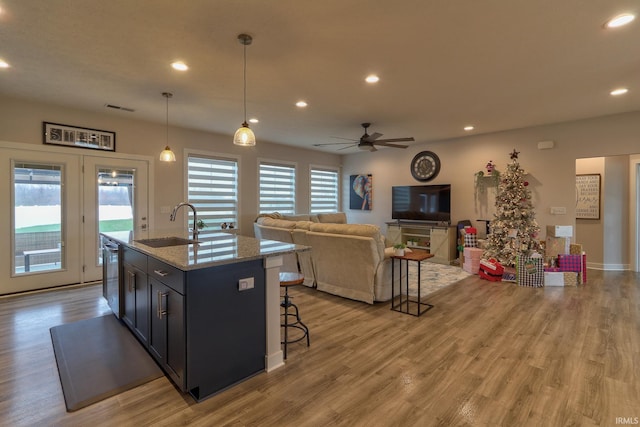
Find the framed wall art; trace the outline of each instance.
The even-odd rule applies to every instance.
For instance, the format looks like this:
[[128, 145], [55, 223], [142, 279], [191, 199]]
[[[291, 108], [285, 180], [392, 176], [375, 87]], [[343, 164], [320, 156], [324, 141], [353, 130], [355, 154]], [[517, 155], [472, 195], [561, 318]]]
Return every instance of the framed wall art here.
[[372, 174], [362, 174], [358, 175], [350, 175], [350, 209], [357, 210], [372, 210]]
[[84, 128], [61, 124], [47, 122], [43, 122], [43, 144], [49, 144], [110, 151], [115, 151], [116, 133], [109, 131], [96, 129]]
[[600, 219], [600, 192], [601, 174], [580, 174], [576, 176], [576, 219]]

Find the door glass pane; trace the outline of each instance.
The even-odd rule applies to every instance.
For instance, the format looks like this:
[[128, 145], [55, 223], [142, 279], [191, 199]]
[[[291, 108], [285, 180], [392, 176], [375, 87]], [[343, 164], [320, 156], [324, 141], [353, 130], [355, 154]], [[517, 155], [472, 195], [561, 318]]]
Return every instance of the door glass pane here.
[[62, 184], [63, 168], [59, 165], [53, 165], [16, 162], [13, 166], [13, 175], [14, 183], [13, 190], [14, 212], [13, 224], [14, 242], [14, 274], [24, 274], [28, 273], [64, 269], [64, 245], [62, 239], [62, 221], [63, 201]]
[[[134, 224], [133, 217], [134, 195], [134, 183], [135, 169], [124, 169], [98, 168], [98, 228], [97, 232], [132, 231]], [[101, 256], [101, 250], [97, 246], [96, 251], [100, 264], [102, 263]]]

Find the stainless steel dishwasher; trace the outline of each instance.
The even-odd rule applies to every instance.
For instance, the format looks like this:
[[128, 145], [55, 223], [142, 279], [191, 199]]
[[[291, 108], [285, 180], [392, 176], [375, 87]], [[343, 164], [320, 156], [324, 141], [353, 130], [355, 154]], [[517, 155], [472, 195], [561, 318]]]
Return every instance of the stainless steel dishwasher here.
[[120, 300], [119, 247], [117, 243], [103, 236], [101, 238], [103, 266], [103, 295], [116, 317], [120, 319], [123, 312], [123, 301]]

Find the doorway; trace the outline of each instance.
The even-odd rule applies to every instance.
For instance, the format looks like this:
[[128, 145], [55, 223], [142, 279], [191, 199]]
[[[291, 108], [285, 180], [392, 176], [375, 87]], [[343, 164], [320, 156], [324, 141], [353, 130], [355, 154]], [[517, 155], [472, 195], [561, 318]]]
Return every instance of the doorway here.
[[[6, 202], [0, 212], [0, 234], [9, 238], [0, 243], [6, 256], [0, 260], [0, 295], [101, 280], [102, 274], [98, 234], [105, 227], [126, 227], [144, 237], [148, 226], [148, 214], [149, 158], [123, 159], [111, 153], [88, 155], [70, 150], [19, 144], [1, 143], [0, 148], [0, 161], [9, 166], [1, 171], [0, 197]], [[104, 180], [107, 175], [113, 179]]]

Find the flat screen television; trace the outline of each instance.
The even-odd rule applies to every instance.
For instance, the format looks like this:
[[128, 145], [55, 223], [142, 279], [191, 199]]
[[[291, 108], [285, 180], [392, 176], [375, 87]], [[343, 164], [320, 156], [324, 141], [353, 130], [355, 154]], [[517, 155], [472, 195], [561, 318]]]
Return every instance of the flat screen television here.
[[392, 187], [392, 218], [400, 220], [433, 221], [441, 222], [446, 221], [450, 223], [451, 219], [451, 184], [444, 184], [442, 185], [395, 186]]

